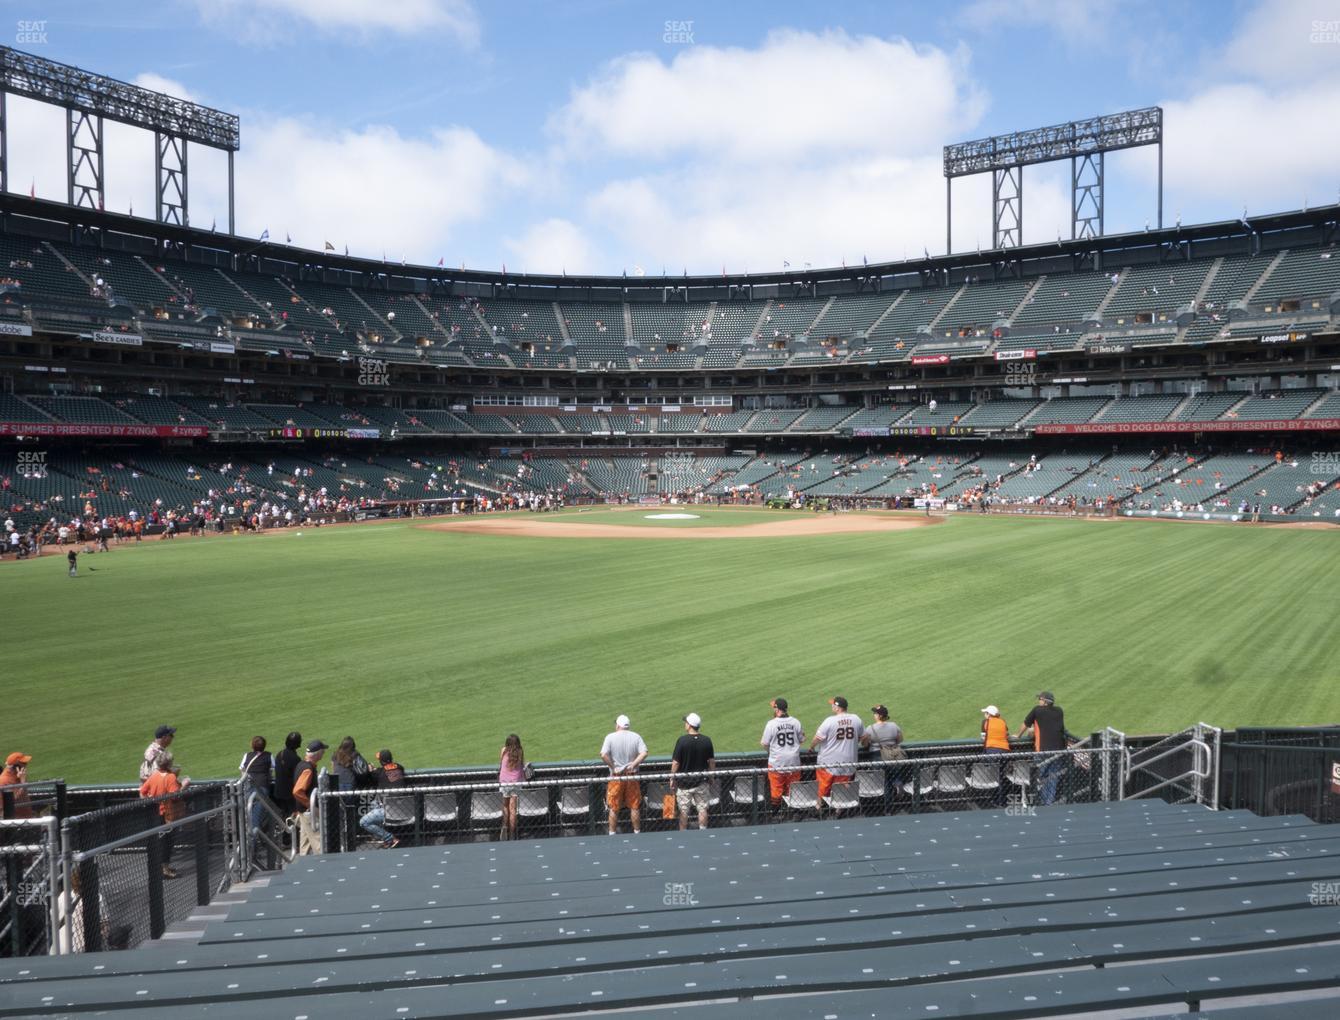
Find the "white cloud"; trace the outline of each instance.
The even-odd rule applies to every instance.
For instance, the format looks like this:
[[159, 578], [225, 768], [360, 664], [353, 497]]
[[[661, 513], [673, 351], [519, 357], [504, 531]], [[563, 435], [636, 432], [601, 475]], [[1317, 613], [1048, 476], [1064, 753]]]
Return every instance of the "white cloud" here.
[[716, 161], [768, 163], [812, 153], [839, 160], [858, 153], [897, 151], [904, 156], [931, 150], [945, 137], [978, 120], [985, 99], [966, 76], [967, 50], [951, 53], [902, 40], [850, 35], [839, 30], [817, 33], [782, 30], [771, 33], [757, 49], [694, 46], [680, 50], [668, 64], [653, 54], [632, 54], [611, 62], [589, 83], [574, 90], [567, 104], [551, 118], [549, 128], [571, 153], [607, 152], [655, 158], [681, 154]]
[[1327, 16], [1310, 0], [1268, 0], [1246, 12], [1225, 49], [1204, 64], [1211, 81], [1185, 97], [1165, 101], [1165, 171], [1170, 199], [1187, 210], [1184, 221], [1237, 217], [1244, 204], [1252, 214], [1299, 208], [1305, 199], [1313, 205], [1334, 203], [1340, 188], [1340, 135], [1324, 126], [1334, 122], [1340, 103], [1340, 47], [1310, 42], [1314, 18]]
[[[359, 254], [434, 263], [442, 256], [453, 258], [455, 232], [462, 224], [489, 217], [502, 197], [524, 186], [530, 174], [517, 159], [489, 146], [471, 130], [457, 127], [440, 129], [423, 138], [407, 138], [386, 125], [341, 132], [310, 121], [290, 119], [268, 120], [248, 119], [247, 142], [237, 157], [238, 232], [255, 236], [267, 228], [273, 241], [281, 241], [291, 232], [294, 244], [320, 250], [326, 240]], [[209, 191], [200, 196], [202, 207], [225, 222], [223, 182], [212, 174]], [[193, 223], [207, 222], [192, 199]]]
[[355, 33], [361, 35], [388, 33], [406, 36], [435, 31], [455, 38], [460, 44], [471, 47], [478, 44], [481, 32], [479, 17], [471, 0], [313, 0], [197, 0], [197, 7], [205, 21], [237, 28], [248, 41], [278, 43], [288, 37], [283, 30], [298, 21], [330, 33]]
[[601, 271], [612, 271], [609, 266], [598, 266], [591, 245], [579, 227], [566, 219], [551, 218], [533, 225], [520, 237], [506, 239], [505, 243], [514, 267], [521, 272], [556, 273], [563, 271], [575, 275]]
[[1115, 0], [1086, 0], [1082, 4], [1071, 0], [975, 0], [960, 11], [957, 20], [968, 28], [983, 32], [994, 32], [1002, 27], [1034, 25], [1051, 29], [1071, 44], [1096, 44], [1104, 41], [1104, 25], [1117, 7]]
[[184, 101], [200, 103], [201, 101], [180, 82], [152, 72], [145, 72], [134, 76], [132, 84], [148, 90], [165, 94]]
[[623, 177], [606, 169], [595, 174], [584, 204], [592, 233], [603, 234], [600, 271], [618, 273], [623, 266], [714, 272], [775, 271], [787, 260], [796, 268], [882, 259], [906, 243], [910, 256], [943, 249], [943, 190], [940, 155], [942, 145], [977, 125], [986, 99], [967, 73], [968, 51], [916, 46], [904, 39], [781, 30], [770, 33], [755, 49], [696, 46], [679, 51], [667, 61], [653, 54], [631, 54], [608, 64], [571, 94], [567, 103], [551, 116], [548, 127], [575, 174], [620, 156], [636, 161], [638, 170]]
[[1340, 27], [1340, 7], [1312, 0], [1270, 0], [1248, 10], [1218, 63], [1221, 69], [1232, 75], [1247, 75], [1261, 80], [1298, 83], [1317, 75], [1333, 76], [1340, 71], [1340, 48], [1334, 41], [1323, 42], [1313, 34], [1326, 29], [1325, 25], [1317, 26], [1315, 22], [1330, 22], [1330, 32], [1335, 33]]

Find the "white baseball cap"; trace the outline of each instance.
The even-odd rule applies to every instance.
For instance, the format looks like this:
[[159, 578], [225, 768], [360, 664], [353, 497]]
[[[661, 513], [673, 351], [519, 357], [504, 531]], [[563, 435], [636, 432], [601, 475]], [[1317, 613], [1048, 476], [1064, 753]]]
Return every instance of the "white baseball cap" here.
[[981, 712], [989, 716], [999, 716], [1000, 713], [998, 707], [994, 705], [989, 705], [982, 709]]
[[698, 729], [701, 725], [701, 718], [697, 713], [691, 712], [684, 717], [684, 722], [693, 729]]
[[621, 714], [616, 718], [616, 728], [621, 729], [630, 728], [631, 722], [627, 715]]

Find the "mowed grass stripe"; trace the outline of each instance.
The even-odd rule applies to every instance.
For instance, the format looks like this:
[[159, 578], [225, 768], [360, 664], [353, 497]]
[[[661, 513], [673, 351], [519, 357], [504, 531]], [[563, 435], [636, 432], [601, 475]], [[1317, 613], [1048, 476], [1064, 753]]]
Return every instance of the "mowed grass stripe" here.
[[165, 720], [181, 727], [178, 754], [193, 776], [229, 775], [254, 732], [276, 743], [291, 728], [332, 741], [352, 732], [366, 752], [389, 745], [411, 766], [492, 763], [505, 734], [517, 731], [535, 760], [594, 756], [616, 713], [628, 711], [656, 754], [669, 752], [686, 711], [699, 711], [720, 751], [754, 749], [772, 696], [784, 694], [811, 732], [840, 692], [860, 711], [887, 702], [912, 739], [973, 736], [990, 701], [1017, 727], [1040, 687], [1054, 689], [1077, 733], [1111, 724], [1134, 733], [1177, 728], [1200, 719], [1225, 725], [1315, 723], [1340, 719], [1337, 689], [1340, 533], [1144, 522], [1048, 521], [964, 516], [933, 528], [893, 533], [702, 542], [558, 540], [444, 533], [398, 524], [123, 547], [81, 560], [81, 579], [70, 581], [57, 557], [0, 568], [7, 623], [9, 698], [3, 741], [37, 754], [35, 774], [81, 781], [130, 780], [154, 725]]

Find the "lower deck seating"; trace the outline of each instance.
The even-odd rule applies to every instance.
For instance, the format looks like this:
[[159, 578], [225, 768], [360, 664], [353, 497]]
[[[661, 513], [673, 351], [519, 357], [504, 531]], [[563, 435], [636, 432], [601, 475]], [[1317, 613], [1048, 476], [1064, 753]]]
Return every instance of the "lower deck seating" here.
[[1312, 996], [1310, 1017], [1331, 1016], [1340, 1006], [1340, 911], [1304, 907], [1315, 882], [1332, 882], [1340, 835], [1297, 815], [1271, 818], [1150, 801], [1054, 806], [1025, 817], [1000, 811], [909, 815], [624, 836], [493, 842], [302, 858], [206, 928], [199, 945], [0, 962], [0, 988], [6, 1013], [97, 1013], [151, 1020], [203, 1015], [230, 1020], [260, 1016], [348, 1018], [654, 1015], [697, 1018], [962, 1017], [1026, 1020], [1042, 1015], [1109, 1016], [1118, 1009], [1171, 1014], [1245, 997]]

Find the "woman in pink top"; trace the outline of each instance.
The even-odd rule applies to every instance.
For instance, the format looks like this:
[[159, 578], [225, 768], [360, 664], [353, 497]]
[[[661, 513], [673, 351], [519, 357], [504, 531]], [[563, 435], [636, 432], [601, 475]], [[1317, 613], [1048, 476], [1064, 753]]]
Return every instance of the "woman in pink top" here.
[[525, 777], [525, 755], [519, 736], [515, 734], [509, 734], [500, 753], [499, 783], [503, 801], [503, 826], [500, 838], [506, 840], [515, 839], [518, 819], [518, 800], [520, 789]]

